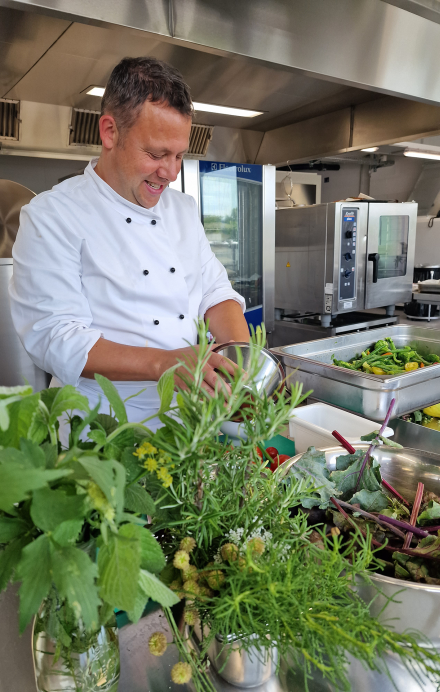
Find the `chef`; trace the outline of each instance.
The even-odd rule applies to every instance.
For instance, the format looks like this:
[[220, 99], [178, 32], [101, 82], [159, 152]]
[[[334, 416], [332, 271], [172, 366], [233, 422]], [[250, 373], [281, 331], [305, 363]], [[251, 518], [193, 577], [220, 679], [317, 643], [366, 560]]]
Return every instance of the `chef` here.
[[[244, 299], [232, 289], [225, 270], [210, 248], [193, 198], [168, 187], [179, 175], [183, 156], [188, 149], [192, 117], [192, 104], [189, 89], [177, 69], [152, 58], [125, 58], [113, 69], [102, 100], [100, 127], [102, 154], [88, 164], [83, 175], [78, 175], [35, 197], [21, 212], [20, 226], [13, 251], [14, 269], [10, 287], [12, 319], [25, 349], [36, 365], [53, 375], [51, 386], [74, 385], [87, 396], [92, 408], [102, 396], [101, 412], [110, 410], [93, 375], [98, 372], [112, 380], [124, 400], [144, 389], [126, 403], [129, 420], [138, 422], [157, 412], [159, 405], [156, 383], [164, 372], [179, 360], [191, 360], [191, 345], [197, 344], [196, 318], [204, 318], [217, 342], [249, 341], [249, 331], [243, 315]], [[232, 372], [232, 365], [217, 354], [211, 354], [204, 376], [203, 386], [213, 394], [218, 376], [214, 370], [221, 366]]]

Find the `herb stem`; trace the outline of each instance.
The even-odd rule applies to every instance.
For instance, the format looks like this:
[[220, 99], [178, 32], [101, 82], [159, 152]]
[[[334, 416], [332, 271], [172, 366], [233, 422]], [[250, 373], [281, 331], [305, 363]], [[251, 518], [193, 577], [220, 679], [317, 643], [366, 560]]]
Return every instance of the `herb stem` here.
[[392, 486], [386, 480], [382, 478], [381, 481], [383, 486], [392, 494], [398, 499], [408, 506], [409, 506], [409, 502], [399, 494], [397, 490]]
[[[414, 527], [416, 523], [417, 517], [419, 513], [424, 491], [424, 484], [419, 482], [418, 485], [416, 494], [411, 515], [409, 523]], [[410, 545], [414, 532], [408, 531], [404, 543], [403, 548], [408, 549]]]
[[373, 440], [368, 449], [362, 464], [356, 484], [354, 491], [355, 494], [358, 489], [365, 467], [373, 451], [378, 443], [378, 439], [383, 433], [388, 423], [395, 404], [395, 399], [393, 398], [391, 402], [386, 415], [383, 423], [376, 438]]
[[379, 514], [378, 518], [383, 522], [387, 523], [396, 527], [399, 527], [406, 530], [406, 531], [411, 530], [413, 534], [424, 538], [428, 536], [428, 532], [412, 525], [410, 523], [392, 518], [385, 515]]
[[[398, 525], [392, 525], [388, 521], [388, 517], [381, 515], [378, 517], [368, 512], [343, 501], [339, 500], [338, 501], [341, 506], [351, 510], [351, 511], [356, 512], [376, 523], [385, 529], [390, 531], [394, 533], [400, 537], [398, 538], [404, 539], [405, 535], [400, 529], [395, 527]], [[384, 526], [385, 523], [390, 525]]]

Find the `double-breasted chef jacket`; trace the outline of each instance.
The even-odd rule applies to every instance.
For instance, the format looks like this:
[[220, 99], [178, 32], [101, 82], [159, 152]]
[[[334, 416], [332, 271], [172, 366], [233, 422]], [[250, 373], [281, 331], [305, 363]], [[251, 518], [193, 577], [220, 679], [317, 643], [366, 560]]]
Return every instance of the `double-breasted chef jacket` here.
[[[21, 210], [20, 225], [13, 251], [14, 269], [9, 289], [13, 323], [26, 350], [35, 364], [53, 375], [52, 386], [72, 384], [86, 395], [92, 407], [102, 398], [101, 412], [108, 412], [108, 404], [96, 381], [80, 377], [90, 350], [100, 337], [125, 345], [175, 350], [197, 342], [195, 320], [216, 304], [232, 298], [245, 308], [244, 299], [232, 289], [225, 269], [212, 252], [199, 218], [195, 200], [190, 196], [169, 188], [165, 189], [156, 205], [151, 210], [136, 205], [121, 197], [93, 171], [98, 159], [93, 159], [82, 175], [76, 176], [37, 196]], [[126, 403], [129, 420], [137, 422], [156, 412], [159, 405], [156, 382], [114, 382], [124, 400], [145, 387], [145, 392]]]

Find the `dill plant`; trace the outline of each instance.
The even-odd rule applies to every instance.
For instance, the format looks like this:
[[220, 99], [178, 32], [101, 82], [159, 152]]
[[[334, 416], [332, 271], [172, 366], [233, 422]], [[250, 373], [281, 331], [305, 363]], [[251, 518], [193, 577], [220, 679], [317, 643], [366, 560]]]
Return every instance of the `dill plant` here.
[[[385, 653], [394, 652], [415, 677], [420, 665], [431, 679], [439, 678], [440, 657], [419, 635], [399, 634], [370, 616], [369, 607], [357, 594], [353, 585], [358, 577], [368, 579], [369, 570], [378, 568], [369, 536], [355, 535], [348, 542], [337, 535], [327, 536], [308, 527], [306, 515], [298, 508], [314, 489], [312, 480], [285, 478], [282, 467], [271, 475], [258, 456], [257, 447], [283, 429], [299, 403], [305, 398], [298, 383], [291, 387], [291, 396], [282, 391], [272, 399], [260, 394], [251, 383], [259, 368], [258, 353], [265, 340], [264, 332], [253, 336], [248, 373], [243, 373], [240, 362], [234, 377], [224, 374], [232, 391], [228, 394], [220, 386], [215, 397], [210, 397], [201, 386], [209, 352], [205, 327], [199, 326], [199, 348], [192, 365], [186, 365], [185, 389], [178, 389], [177, 405], [160, 418], [164, 426], [148, 439], [157, 448], [161, 448], [173, 463], [172, 484], [165, 488], [153, 475], [146, 477], [146, 483], [155, 500], [157, 509], [152, 528], [162, 533], [162, 545], [169, 561], [161, 577], [182, 598], [186, 597], [185, 618], [191, 629], [195, 625], [202, 633], [200, 647], [189, 656], [197, 690], [212, 690], [211, 682], [203, 673], [207, 652], [213, 637], [234, 635], [244, 650], [255, 647], [263, 654], [275, 645], [292, 669], [302, 669], [306, 688], [312, 673], [317, 670], [339, 688], [350, 689], [347, 673], [348, 656], [353, 656], [372, 669], [383, 670]], [[221, 423], [240, 418], [247, 438], [235, 449], [218, 435]], [[171, 611], [166, 610], [175, 639], [185, 656], [184, 643]], [[188, 559], [180, 557], [186, 544]]]

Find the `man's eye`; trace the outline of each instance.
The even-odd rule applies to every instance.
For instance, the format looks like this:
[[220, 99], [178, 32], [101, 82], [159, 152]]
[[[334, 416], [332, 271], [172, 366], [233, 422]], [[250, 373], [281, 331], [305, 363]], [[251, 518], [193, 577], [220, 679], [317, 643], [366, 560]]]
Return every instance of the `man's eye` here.
[[157, 155], [150, 152], [148, 152], [151, 158], [156, 159], [154, 160], [158, 160], [162, 157], [159, 155]]

